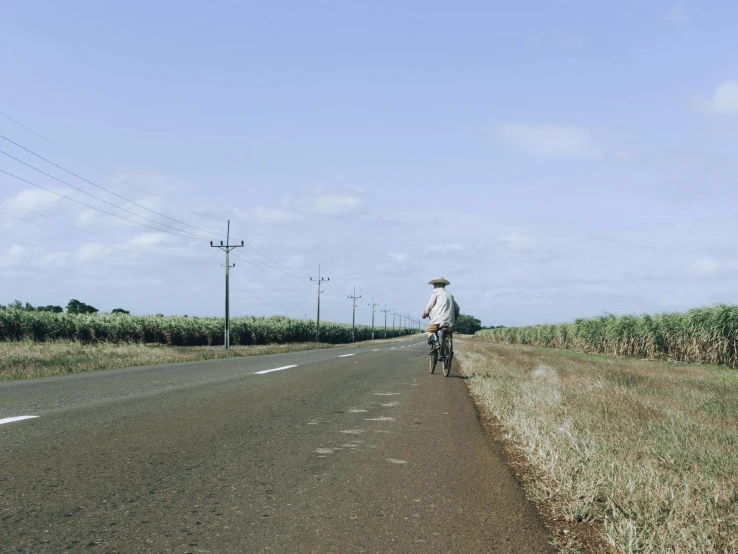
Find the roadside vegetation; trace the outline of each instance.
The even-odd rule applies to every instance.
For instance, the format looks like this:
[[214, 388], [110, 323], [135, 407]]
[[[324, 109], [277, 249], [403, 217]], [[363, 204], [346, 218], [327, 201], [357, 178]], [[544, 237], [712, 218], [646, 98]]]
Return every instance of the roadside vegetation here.
[[[586, 552], [610, 550], [629, 553], [738, 553], [738, 373], [726, 367], [620, 358], [466, 339], [457, 346], [457, 355], [473, 396], [504, 439], [531, 498], [542, 506], [552, 524], [559, 547], [565, 552], [577, 552], [584, 543]], [[682, 345], [682, 352], [703, 352], [699, 357], [725, 360], [719, 332], [701, 337], [714, 350], [698, 344]], [[692, 311], [688, 319], [696, 329], [699, 314], [706, 316], [706, 322], [732, 312], [717, 309], [713, 312]], [[582, 346], [592, 347], [597, 336], [612, 347], [607, 334], [591, 337]], [[637, 352], [640, 347], [624, 339], [620, 346], [631, 345], [627, 352]], [[602, 537], [602, 543], [585, 539], [593, 533]]]
[[[232, 346], [228, 351], [222, 347], [195, 346], [189, 347], [134, 343], [83, 343], [75, 341], [51, 341], [47, 342], [21, 341], [0, 342], [0, 381], [43, 377], [109, 369], [170, 363], [268, 355], [345, 346], [363, 346], [384, 342], [379, 340], [340, 345], [313, 342], [242, 346]], [[408, 340], [403, 336], [387, 342]]]
[[638, 316], [628, 315], [618, 317], [609, 315], [593, 319], [579, 319], [572, 323], [514, 328], [499, 328], [479, 331], [479, 337], [489, 341], [573, 350], [580, 352], [649, 359], [726, 365], [732, 367], [738, 367], [738, 307], [725, 305], [692, 309], [685, 313], [668, 313]]
[[[66, 312], [27, 310], [13, 306], [0, 309], [0, 341], [48, 341], [69, 340], [84, 343], [111, 342], [116, 343], [141, 343], [180, 346], [211, 346], [224, 344], [224, 320], [220, 318], [207, 318], [180, 316], [134, 316], [126, 313]], [[239, 317], [230, 319], [231, 345], [259, 345], [309, 342], [315, 340], [316, 326], [315, 321], [276, 317]], [[320, 341], [332, 344], [352, 343], [352, 325], [320, 322]], [[372, 327], [358, 324], [355, 331], [356, 341], [372, 339]], [[417, 329], [387, 329], [387, 338], [402, 336], [415, 333]], [[379, 326], [374, 332], [375, 338], [383, 338], [386, 332]]]

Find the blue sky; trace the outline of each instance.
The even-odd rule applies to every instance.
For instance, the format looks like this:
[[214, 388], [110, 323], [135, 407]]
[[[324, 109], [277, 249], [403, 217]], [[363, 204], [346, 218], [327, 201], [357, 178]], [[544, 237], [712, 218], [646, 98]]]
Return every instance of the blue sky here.
[[[738, 303], [738, 260], [733, 241], [738, 229], [738, 46], [734, 30], [738, 4], [724, 1], [694, 3], [494, 2], [148, 2], [104, 3], [8, 2], [0, 26], [0, 111], [125, 181], [103, 173], [0, 116], [0, 134], [95, 183], [156, 212], [221, 235], [230, 217], [235, 235], [296, 272], [314, 275], [320, 262], [331, 281], [322, 310], [328, 319], [350, 321], [350, 290], [398, 311], [420, 313], [430, 290], [426, 281], [440, 273], [450, 279], [461, 308], [488, 323], [511, 325], [563, 321], [596, 314], [671, 311], [717, 302]], [[222, 310], [222, 257], [203, 240], [182, 238], [111, 218], [0, 173], [1, 209], [0, 248], [0, 302], [65, 303], [72, 296], [106, 310], [122, 306], [136, 313], [220, 314]], [[307, 279], [279, 276], [235, 260], [232, 311], [236, 314], [314, 314], [314, 289]], [[107, 200], [176, 227], [187, 228], [109, 195], [0, 139], [0, 149]], [[105, 205], [1, 154], [0, 169], [97, 206]], [[132, 253], [131, 245], [204, 263], [186, 264]], [[369, 321], [369, 307], [360, 303], [358, 321]], [[251, 249], [251, 256], [286, 273]], [[75, 238], [31, 224], [45, 225], [82, 238]], [[44, 218], [42, 214], [79, 228], [75, 230]]]

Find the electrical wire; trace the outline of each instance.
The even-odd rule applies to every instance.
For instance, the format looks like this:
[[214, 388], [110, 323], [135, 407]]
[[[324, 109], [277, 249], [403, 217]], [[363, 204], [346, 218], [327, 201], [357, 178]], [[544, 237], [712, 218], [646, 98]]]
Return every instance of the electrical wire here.
[[[16, 219], [23, 222], [73, 238], [84, 241], [86, 239], [62, 231], [33, 222], [24, 219], [0, 210], [0, 214]], [[107, 247], [127, 252], [133, 254], [146, 255], [169, 262], [188, 263], [201, 265], [208, 262], [197, 262], [174, 260], [151, 254], [143, 254], [135, 252], [131, 252], [129, 249], [107, 244]]]
[[[158, 252], [145, 248], [127, 244], [81, 228], [64, 222], [22, 206], [6, 199], [0, 198], [0, 202], [4, 202], [38, 216], [45, 218], [58, 224], [63, 225], [90, 235], [99, 238], [121, 245], [129, 249], [141, 250], [141, 251], [159, 256], [164, 256], [176, 259], [173, 261], [185, 261], [189, 263], [196, 263], [206, 265], [212, 265], [218, 262], [208, 262], [201, 260], [196, 260], [175, 255]], [[12, 217], [16, 217], [9, 214], [4, 214]], [[21, 220], [29, 223], [33, 223], [26, 220]]]
[[97, 196], [65, 181], [34, 166], [0, 149], [0, 153], [38, 172], [78, 191], [86, 195], [96, 199], [109, 205], [143, 219], [182, 233], [187, 233], [192, 238], [203, 240], [212, 240], [208, 237], [204, 237], [188, 231], [183, 230], [142, 215]]
[[177, 233], [149, 225], [141, 222], [135, 221], [102, 209], [92, 205], [62, 194], [46, 187], [42, 186], [4, 170], [0, 168], [0, 172], [16, 179], [56, 195], [60, 197], [103, 213], [122, 220], [158, 231], [180, 236], [190, 239], [199, 238], [188, 235]]
[[[155, 194], [116, 175], [74, 153], [4, 113], [0, 112], [1, 116], [73, 157], [115, 179], [165, 202], [196, 215], [207, 217], [215, 222], [219, 220], [206, 214], [200, 214]], [[10, 139], [0, 134], [0, 137], [14, 145], [64, 171], [94, 186], [150, 212], [202, 232], [219, 237], [220, 235], [165, 215], [150, 209], [113, 192], [51, 161]], [[300, 277], [309, 277], [309, 275], [289, 267], [272, 258], [244, 241], [244, 245], [279, 267], [271, 268], [277, 271], [282, 271], [286, 270]], [[184, 231], [145, 217], [98, 198], [100, 200], [140, 217], [164, 226], [180, 231]], [[97, 198], [81, 189], [77, 189], [84, 193]], [[67, 183], [63, 184], [77, 188]], [[26, 164], [38, 171], [38, 169]], [[14, 158], [24, 164], [21, 160]]]
[[187, 208], [157, 195], [117, 175], [116, 175], [70, 151], [59, 144], [44, 136], [4, 113], [0, 111], [1, 116], [66, 153], [71, 156], [117, 180], [148, 194], [158, 199], [173, 205], [174, 206], [199, 216], [204, 216], [214, 221], [223, 222], [206, 214], [201, 214]]
[[63, 167], [50, 160], [23, 146], [5, 136], [0, 133], [1, 138], [21, 149], [42, 160], [67, 173], [93, 186], [149, 212], [194, 229], [201, 231], [210, 235], [220, 237], [215, 233], [200, 228], [185, 222], [156, 211], [140, 204], [132, 200], [114, 192]]
[[[0, 149], [2, 154], [40, 173], [84, 194], [134, 216], [173, 230], [171, 231], [130, 219], [75, 199], [1, 169], [0, 172], [20, 181], [81, 205], [119, 219], [161, 232], [192, 239], [203, 240], [210, 240], [209, 238], [172, 226], [142, 215], [92, 194], [36, 167]], [[203, 265], [210, 265], [215, 262], [196, 261], [167, 254], [160, 255], [146, 249], [125, 244], [60, 221], [0, 198], [5, 202], [55, 222], [120, 245], [109, 247], [135, 254], [132, 249], [141, 250], [143, 255], [147, 255], [160, 260]], [[251, 266], [271, 274], [291, 278], [305, 278], [309, 275], [289, 267], [268, 256], [244, 241], [244, 245], [279, 267], [276, 267], [244, 253], [242, 257], [234, 252], [233, 256]], [[0, 135], [5, 140], [42, 160], [75, 177], [147, 211], [188, 227], [216, 236], [217, 234], [165, 215], [150, 209], [93, 182], [43, 157], [4, 136]], [[0, 112], [3, 116], [76, 158], [101, 171], [159, 199], [193, 213], [197, 213], [151, 193], [142, 188], [132, 184], [72, 153], [62, 147]], [[0, 211], [0, 214], [79, 240], [86, 239]], [[336, 282], [327, 281], [324, 283], [342, 292], [324, 291], [324, 293], [340, 297], [349, 296]]]
[[[256, 259], [244, 254], [243, 255], [248, 257], [245, 258], [238, 254], [232, 251], [231, 255], [247, 264], [252, 266], [263, 271], [274, 274], [280, 276], [290, 278], [303, 278], [301, 276], [285, 273], [279, 272], [268, 266]], [[257, 264], [263, 264], [261, 265], [255, 265]]]

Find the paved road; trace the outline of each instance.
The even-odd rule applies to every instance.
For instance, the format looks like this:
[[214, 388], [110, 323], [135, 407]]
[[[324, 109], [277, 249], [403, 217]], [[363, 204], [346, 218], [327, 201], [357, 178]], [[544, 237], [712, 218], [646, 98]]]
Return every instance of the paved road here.
[[39, 417], [0, 424], [0, 552], [207, 552], [214, 553], [287, 552], [487, 552], [528, 553], [551, 552], [545, 530], [505, 464], [498, 447], [484, 435], [462, 378], [428, 374], [426, 346], [414, 342], [362, 348], [335, 349], [270, 356], [142, 367], [0, 384], [0, 420], [29, 414]]

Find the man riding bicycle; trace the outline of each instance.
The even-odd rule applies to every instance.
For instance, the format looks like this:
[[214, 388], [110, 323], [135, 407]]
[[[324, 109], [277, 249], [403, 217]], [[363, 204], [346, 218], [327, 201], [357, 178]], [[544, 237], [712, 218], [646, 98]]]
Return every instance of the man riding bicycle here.
[[459, 306], [456, 302], [452, 294], [444, 288], [451, 283], [443, 277], [437, 277], [428, 282], [435, 287], [423, 314], [423, 319], [430, 317], [430, 322], [426, 330], [429, 345], [435, 343], [433, 350], [439, 348], [441, 343], [437, 334], [439, 330], [447, 329], [451, 332], [458, 316], [460, 312]]

